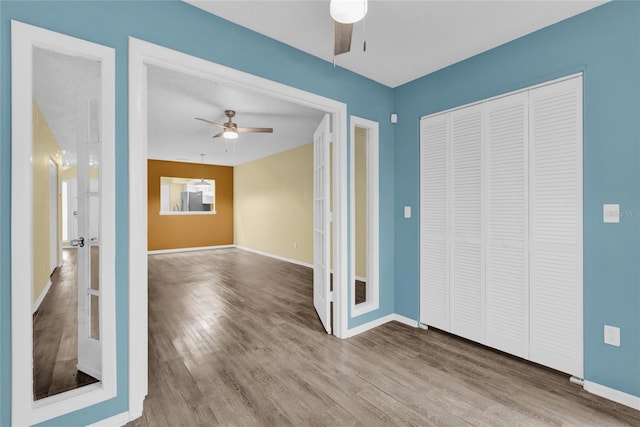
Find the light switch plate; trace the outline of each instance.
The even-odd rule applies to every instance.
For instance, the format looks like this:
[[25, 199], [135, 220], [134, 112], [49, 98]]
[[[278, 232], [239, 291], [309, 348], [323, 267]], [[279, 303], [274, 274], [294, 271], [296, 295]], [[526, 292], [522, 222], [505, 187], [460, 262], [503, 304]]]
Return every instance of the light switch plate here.
[[620, 347], [620, 328], [608, 325], [604, 325], [604, 343], [613, 346]]
[[620, 204], [603, 204], [603, 219], [604, 223], [620, 223]]
[[411, 206], [405, 206], [404, 209], [404, 218], [411, 218]]

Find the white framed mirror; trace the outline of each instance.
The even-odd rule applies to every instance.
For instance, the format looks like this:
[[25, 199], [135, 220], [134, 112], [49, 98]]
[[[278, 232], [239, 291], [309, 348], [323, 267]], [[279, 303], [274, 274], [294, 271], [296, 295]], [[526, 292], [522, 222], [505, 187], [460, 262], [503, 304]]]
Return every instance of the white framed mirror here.
[[350, 152], [350, 179], [351, 211], [351, 261], [350, 296], [351, 316], [355, 317], [379, 308], [379, 162], [379, 138], [378, 123], [351, 115]]
[[12, 425], [32, 425], [110, 399], [116, 395], [115, 311], [115, 140], [115, 51], [110, 48], [12, 20], [12, 187], [11, 191], [12, 225]]

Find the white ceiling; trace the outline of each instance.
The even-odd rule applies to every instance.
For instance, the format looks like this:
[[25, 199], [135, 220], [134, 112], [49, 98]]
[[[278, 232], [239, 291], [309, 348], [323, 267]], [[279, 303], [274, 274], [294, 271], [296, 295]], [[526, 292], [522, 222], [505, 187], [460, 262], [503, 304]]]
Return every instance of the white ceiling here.
[[[370, 1], [367, 19], [367, 53], [360, 52], [362, 23], [356, 24], [352, 52], [338, 57], [339, 65], [392, 87], [396, 86], [603, 3], [595, 1]], [[205, 163], [233, 166], [312, 142], [313, 131], [324, 113], [214, 80], [207, 80], [156, 67], [149, 66], [149, 158], [200, 163], [200, 153], [205, 153]], [[333, 32], [331, 19], [328, 13], [329, 1], [235, 1], [193, 1], [189, 2], [237, 23], [327, 60], [332, 61]], [[74, 161], [76, 107], [75, 93], [78, 82], [99, 77], [98, 62], [35, 49], [34, 95], [67, 159]], [[193, 117], [201, 117], [221, 123], [225, 121], [224, 109], [234, 109], [237, 114], [233, 121], [242, 127], [274, 127], [274, 134], [241, 134], [235, 145], [221, 138], [210, 139], [220, 129], [198, 121]]]
[[[152, 159], [201, 163], [200, 153], [205, 154], [204, 163], [233, 166], [313, 142], [313, 133], [324, 114], [320, 111], [267, 96], [245, 88], [214, 80], [207, 80], [155, 66], [148, 66], [148, 157]], [[221, 128], [193, 119], [198, 116], [218, 123], [227, 121], [223, 111], [228, 109], [236, 110], [236, 115], [233, 120], [239, 127], [270, 127], [274, 129], [272, 134], [240, 134], [236, 141], [220, 138], [211, 139]]]
[[[542, 1], [435, 1], [369, 0], [368, 14], [365, 19], [366, 29], [367, 51], [362, 52], [363, 22], [355, 24], [351, 52], [337, 57], [336, 61], [338, 65], [391, 87], [395, 87], [580, 13], [604, 3], [606, 1], [575, 0], [571, 1], [552, 0]], [[233, 22], [328, 61], [333, 61], [333, 26], [329, 11], [329, 0], [261, 1], [185, 0], [186, 2]]]
[[76, 161], [76, 148], [77, 92], [79, 86], [87, 84], [97, 84], [100, 74], [100, 63], [96, 61], [62, 54], [35, 47], [33, 53], [33, 95], [63, 153], [63, 159], [66, 164], [74, 165]]

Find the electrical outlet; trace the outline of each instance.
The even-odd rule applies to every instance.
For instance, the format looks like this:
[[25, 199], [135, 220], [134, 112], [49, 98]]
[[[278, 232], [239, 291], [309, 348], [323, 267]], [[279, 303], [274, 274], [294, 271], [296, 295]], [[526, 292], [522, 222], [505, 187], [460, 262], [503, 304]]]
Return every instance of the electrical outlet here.
[[604, 223], [620, 223], [620, 204], [603, 204], [603, 219]]
[[297, 249], [298, 245], [297, 241], [296, 243], [295, 241], [293, 245], [294, 249]]
[[620, 347], [620, 329], [621, 328], [607, 325], [604, 325], [604, 343], [613, 346]]

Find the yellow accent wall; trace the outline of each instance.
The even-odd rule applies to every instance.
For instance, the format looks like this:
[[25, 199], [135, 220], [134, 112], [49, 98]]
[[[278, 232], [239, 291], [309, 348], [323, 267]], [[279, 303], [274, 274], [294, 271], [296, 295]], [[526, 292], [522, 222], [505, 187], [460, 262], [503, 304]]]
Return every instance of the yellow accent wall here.
[[355, 188], [355, 250], [356, 276], [366, 279], [367, 273], [366, 263], [367, 259], [367, 226], [366, 221], [367, 217], [366, 210], [367, 204], [366, 185], [367, 181], [366, 154], [366, 130], [362, 128], [356, 128], [355, 135], [355, 170], [354, 174]]
[[50, 160], [58, 165], [58, 186], [57, 190], [58, 198], [58, 243], [61, 238], [61, 173], [62, 155], [58, 144], [49, 126], [34, 98], [33, 103], [33, 155], [32, 159], [33, 175], [33, 295], [33, 301], [36, 301], [49, 281], [50, 275], [50, 213], [51, 209], [50, 202]]
[[[233, 167], [153, 160], [148, 160], [148, 250], [157, 250], [213, 246], [234, 244], [234, 174]], [[216, 200], [216, 214], [194, 215], [160, 215], [160, 181], [162, 176], [215, 180]]]
[[309, 144], [234, 167], [235, 233], [235, 243], [240, 246], [249, 248], [311, 264], [313, 263], [313, 144]]

